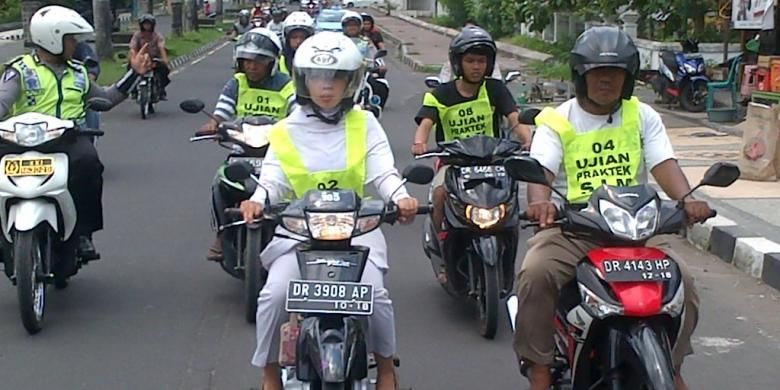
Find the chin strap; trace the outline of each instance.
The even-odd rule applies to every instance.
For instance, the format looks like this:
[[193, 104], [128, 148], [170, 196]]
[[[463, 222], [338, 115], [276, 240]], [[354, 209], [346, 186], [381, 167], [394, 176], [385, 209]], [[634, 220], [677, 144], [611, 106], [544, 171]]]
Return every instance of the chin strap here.
[[[613, 114], [619, 110], [622, 105], [622, 98], [617, 100], [612, 106], [611, 110], [609, 112], [607, 120], [608, 125], [613, 123]], [[611, 105], [601, 105], [590, 98], [587, 95], [582, 98], [577, 99], [583, 99], [598, 107], [606, 107]]]
[[341, 119], [343, 115], [344, 111], [341, 106], [333, 115], [329, 117], [322, 113], [319, 108], [316, 104], [312, 104], [312, 109], [314, 112], [314, 114], [308, 114], [307, 117], [316, 117], [328, 124], [333, 125], [337, 124]]

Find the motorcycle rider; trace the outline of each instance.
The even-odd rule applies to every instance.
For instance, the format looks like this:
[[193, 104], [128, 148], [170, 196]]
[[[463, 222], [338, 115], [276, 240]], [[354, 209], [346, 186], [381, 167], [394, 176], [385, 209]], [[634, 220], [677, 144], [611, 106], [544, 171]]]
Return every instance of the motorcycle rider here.
[[296, 11], [291, 13], [284, 21], [283, 34], [283, 49], [279, 61], [279, 71], [290, 76], [294, 56], [297, 49], [303, 41], [314, 34], [315, 30], [314, 25], [314, 21], [308, 13], [300, 11]]
[[[247, 116], [264, 115], [280, 119], [285, 118], [293, 105], [295, 88], [289, 76], [277, 71], [277, 64], [281, 46], [276, 34], [266, 28], [255, 28], [242, 35], [236, 47], [236, 56], [238, 60], [239, 71], [226, 83], [218, 100], [213, 114], [221, 121], [228, 121]], [[220, 236], [218, 232], [217, 238], [207, 254], [207, 260], [222, 262], [223, 256]], [[200, 131], [204, 133], [213, 133], [217, 131], [218, 122], [212, 118], [202, 126]], [[220, 224], [225, 223], [224, 208], [228, 205], [215, 205], [216, 217]]]
[[255, 0], [255, 5], [252, 10], [251, 15], [252, 19], [260, 18], [264, 18], [263, 2], [259, 0], [257, 0], [256, 2]]
[[363, 23], [361, 15], [357, 12], [348, 10], [344, 12], [341, 19], [341, 23], [344, 34], [354, 42], [365, 58], [370, 58], [372, 54], [370, 49], [370, 43], [369, 39], [362, 35], [361, 31]]
[[285, 13], [281, 8], [273, 8], [271, 12], [272, 20], [267, 23], [266, 28], [267, 28], [277, 34], [278, 37], [281, 37], [283, 28], [284, 27]]
[[[440, 142], [480, 135], [492, 135], [498, 137], [500, 133], [499, 125], [501, 117], [507, 117], [510, 128], [528, 148], [531, 141], [530, 127], [519, 123], [519, 115], [512, 95], [502, 82], [488, 77], [493, 71], [496, 54], [496, 46], [491, 36], [484, 30], [478, 27], [465, 27], [451, 42], [448, 54], [457, 80], [442, 84], [432, 91], [425, 94], [422, 106], [415, 119], [418, 124], [412, 147], [413, 154], [418, 155], [426, 152], [429, 135], [432, 127], [436, 125], [436, 141]], [[431, 216], [434, 227], [442, 240], [447, 233], [443, 231], [444, 209], [446, 191], [443, 185], [446, 171], [449, 166], [445, 165], [440, 167], [432, 183], [433, 190], [433, 211]], [[465, 126], [458, 123], [470, 123]]]
[[380, 50], [385, 48], [383, 37], [381, 33], [378, 28], [376, 28], [374, 19], [372, 15], [364, 12], [360, 14], [363, 22], [362, 27], [361, 33], [372, 42], [376, 49]]
[[[443, 63], [439, 76], [441, 83], [445, 83], [452, 80], [452, 67], [449, 60], [448, 60]], [[495, 79], [502, 80], [502, 76], [499, 64], [497, 60], [496, 62], [493, 71], [490, 77]], [[468, 19], [462, 24], [462, 29], [470, 26], [479, 27], [474, 20]]]
[[[299, 197], [309, 190], [318, 188], [317, 180], [337, 181], [336, 188], [354, 190], [362, 197], [366, 184], [373, 183], [381, 197], [398, 205], [402, 223], [411, 223], [419, 202], [408, 194], [394, 165], [394, 157], [384, 129], [370, 113], [354, 108], [361, 86], [365, 69], [360, 52], [349, 39], [336, 32], [321, 32], [306, 40], [296, 54], [293, 67], [298, 105], [288, 118], [278, 123], [269, 135], [270, 145], [260, 179], [262, 188], [241, 205], [246, 221], [261, 216], [266, 199], [278, 203], [287, 193]], [[259, 295], [257, 317], [257, 346], [252, 363], [264, 369], [264, 390], [281, 390], [277, 360], [281, 325], [286, 320], [285, 299], [288, 281], [299, 274], [295, 251], [298, 241], [276, 237], [261, 254], [262, 262], [268, 270], [268, 280]], [[380, 229], [353, 239], [353, 244], [371, 247], [362, 282], [374, 284], [375, 305], [374, 313], [369, 319], [369, 341], [378, 364], [377, 390], [395, 389], [395, 376], [392, 358], [395, 352], [394, 317], [392, 303], [383, 282], [388, 265], [385, 241]], [[336, 58], [334, 63], [323, 63], [316, 58], [328, 54]], [[391, 197], [391, 193], [400, 186], [400, 190]]]
[[[82, 126], [85, 121], [85, 101], [97, 97], [108, 99], [115, 105], [126, 99], [131, 88], [140, 76], [151, 69], [147, 44], [128, 58], [131, 69], [111, 87], [104, 89], [91, 81], [83, 64], [71, 60], [79, 42], [94, 33], [94, 28], [73, 9], [53, 5], [40, 8], [30, 19], [30, 39], [36, 47], [32, 53], [20, 56], [7, 63], [0, 84], [0, 119], [29, 112], [36, 112], [74, 121]], [[78, 238], [78, 255], [87, 260], [100, 258], [91, 240], [92, 233], [103, 228], [102, 207], [102, 178], [103, 166], [93, 145], [87, 137], [75, 137], [72, 142], [38, 147], [41, 152], [65, 152], [69, 158], [69, 189], [77, 210], [77, 224], [73, 236]], [[0, 155], [21, 152], [20, 147], [4, 142], [0, 147]]]
[[[613, 185], [621, 181], [633, 184], [646, 183], [649, 171], [670, 199], [679, 200], [691, 188], [675, 158], [672, 146], [660, 116], [654, 109], [632, 96], [639, 69], [639, 53], [631, 38], [623, 31], [611, 26], [599, 26], [588, 29], [577, 39], [569, 59], [577, 96], [550, 111], [543, 111], [536, 119], [537, 127], [530, 153], [545, 167], [549, 183], [566, 183], [562, 189], [570, 202], [585, 203], [594, 189], [604, 181]], [[516, 282], [519, 304], [514, 345], [517, 356], [530, 364], [528, 374], [532, 390], [548, 389], [551, 384], [550, 369], [554, 355], [553, 324], [554, 312], [561, 287], [575, 276], [575, 266], [595, 244], [589, 241], [564, 236], [559, 228], [550, 228], [556, 215], [556, 205], [551, 198], [551, 190], [543, 185], [528, 184], [528, 217], [539, 222], [541, 229], [528, 242], [528, 249]], [[678, 262], [684, 285], [685, 317], [673, 353], [673, 361], [677, 374], [675, 382], [676, 389], [688, 389], [679, 373], [684, 356], [692, 353], [690, 338], [698, 319], [698, 297], [690, 274], [683, 260], [671, 254]], [[580, 167], [578, 161], [597, 157], [595, 144], [630, 154], [630, 162], [621, 170], [612, 170], [609, 177], [600, 176], [597, 184], [587, 179], [590, 171]], [[683, 202], [690, 223], [700, 222], [709, 217], [711, 211], [707, 203], [688, 196]], [[658, 246], [667, 244], [661, 239], [652, 239], [649, 244]]]
[[166, 87], [170, 82], [169, 76], [170, 72], [170, 64], [165, 43], [165, 39], [163, 35], [155, 31], [156, 21], [155, 17], [150, 14], [144, 14], [139, 19], [139, 24], [140, 30], [134, 33], [130, 41], [128, 58], [132, 58], [143, 46], [148, 44], [148, 51], [150, 56], [154, 59], [159, 59], [162, 61], [154, 64], [153, 63], [155, 76], [158, 82], [160, 89], [160, 100], [167, 100], [167, 96]]
[[250, 22], [250, 11], [245, 9], [239, 12], [238, 21], [233, 24], [233, 28], [231, 32], [231, 38], [235, 38], [245, 33], [253, 28], [253, 26]]

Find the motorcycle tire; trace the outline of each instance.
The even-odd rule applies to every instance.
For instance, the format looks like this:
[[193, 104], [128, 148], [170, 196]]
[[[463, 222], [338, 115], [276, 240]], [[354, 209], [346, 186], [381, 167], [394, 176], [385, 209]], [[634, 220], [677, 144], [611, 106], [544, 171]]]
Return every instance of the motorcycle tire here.
[[680, 101], [682, 108], [689, 112], [700, 112], [704, 111], [706, 107], [707, 83], [702, 80], [696, 80], [698, 81], [686, 85], [681, 92]]
[[142, 119], [146, 120], [149, 114], [148, 107], [148, 95], [146, 86], [138, 86], [138, 96], [141, 115]]
[[500, 290], [499, 281], [499, 270], [497, 267], [483, 264], [483, 274], [482, 276], [480, 294], [477, 301], [479, 314], [479, 319], [480, 335], [487, 339], [493, 339], [496, 335], [498, 323], [499, 303], [499, 294]]
[[247, 227], [245, 247], [242, 254], [244, 267], [244, 295], [245, 317], [247, 321], [252, 324], [256, 323], [257, 300], [259, 293], [264, 286], [267, 279], [267, 272], [261, 262], [259, 255], [262, 249], [262, 235], [260, 227], [252, 228]]
[[29, 334], [36, 334], [42, 329], [45, 305], [46, 284], [42, 277], [44, 273], [43, 266], [43, 254], [47, 252], [41, 248], [41, 243], [37, 228], [30, 231], [16, 232], [13, 244], [13, 256], [16, 268], [17, 282], [17, 293], [21, 319], [24, 327]]

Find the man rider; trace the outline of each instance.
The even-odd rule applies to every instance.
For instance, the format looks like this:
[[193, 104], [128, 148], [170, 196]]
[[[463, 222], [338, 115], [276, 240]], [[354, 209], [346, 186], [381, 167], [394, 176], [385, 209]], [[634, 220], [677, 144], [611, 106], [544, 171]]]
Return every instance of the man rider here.
[[376, 49], [380, 50], [385, 48], [383, 37], [381, 33], [378, 28], [376, 28], [373, 16], [368, 13], [361, 13], [362, 21], [363, 21], [361, 33], [372, 42]]
[[342, 16], [341, 22], [343, 33], [353, 41], [366, 59], [371, 57], [369, 40], [363, 36], [361, 32], [363, 21], [361, 15], [356, 12], [347, 10]]
[[[674, 200], [680, 200], [691, 188], [675, 158], [672, 146], [660, 116], [654, 109], [632, 96], [639, 67], [639, 52], [630, 37], [617, 27], [599, 26], [588, 29], [577, 40], [570, 56], [570, 66], [577, 96], [555, 108], [544, 109], [536, 119], [537, 128], [530, 153], [545, 167], [549, 183], [566, 183], [564, 192], [568, 200], [575, 203], [585, 203], [592, 191], [604, 181], [610, 184], [627, 183], [634, 185], [647, 182], [647, 172], [651, 173], [665, 193]], [[528, 217], [540, 223], [541, 230], [528, 241], [529, 248], [517, 277], [517, 295], [519, 299], [514, 346], [519, 358], [530, 364], [528, 374], [532, 390], [548, 389], [551, 384], [550, 369], [554, 357], [553, 322], [554, 312], [561, 287], [575, 276], [575, 266], [595, 244], [588, 241], [563, 235], [560, 229], [551, 227], [557, 212], [549, 187], [528, 183]], [[698, 298], [691, 275], [681, 258], [677, 258], [684, 285], [685, 317], [673, 354], [673, 362], [677, 373], [675, 384], [677, 389], [688, 389], [679, 374], [684, 356], [692, 353], [690, 338], [696, 325], [698, 314]], [[593, 180], [582, 174], [609, 165], [581, 168], [577, 161], [594, 158], [598, 152], [613, 149], [629, 155], [629, 161], [621, 164], [624, 168]], [[709, 217], [711, 211], [706, 202], [689, 197], [683, 200], [689, 223], [701, 221]], [[663, 244], [663, 240], [652, 239], [650, 244]]]
[[[442, 84], [452, 80], [450, 60], [444, 62], [440, 71], [439, 78]], [[497, 60], [490, 78], [491, 77], [495, 79], [502, 80], [502, 76], [498, 62]], [[465, 28], [470, 26], [479, 27], [474, 20], [468, 19], [463, 23], [462, 28]]]
[[[501, 117], [508, 117], [510, 129], [528, 146], [531, 140], [530, 127], [518, 123], [519, 115], [512, 95], [502, 82], [488, 77], [492, 73], [495, 62], [496, 48], [494, 40], [486, 31], [478, 27], [466, 27], [450, 42], [449, 57], [457, 79], [440, 85], [432, 91], [425, 94], [423, 104], [415, 119], [418, 124], [411, 151], [416, 155], [426, 152], [429, 135], [432, 127], [436, 125], [436, 141], [441, 142], [481, 135], [500, 136], [499, 124]], [[441, 166], [433, 181], [433, 208], [432, 216], [434, 228], [442, 239], [446, 234], [443, 230], [445, 190], [443, 185], [447, 166]], [[445, 282], [443, 269], [440, 274], [440, 281]], [[457, 123], [469, 123], [469, 125], [457, 125]]]
[[[265, 28], [255, 28], [244, 34], [236, 46], [236, 55], [238, 62], [238, 71], [225, 85], [215, 107], [214, 114], [220, 121], [228, 121], [247, 116], [269, 116], [279, 119], [286, 117], [295, 98], [295, 88], [289, 76], [277, 70], [278, 57], [281, 51], [281, 44], [275, 33]], [[230, 200], [223, 196], [221, 200], [216, 199], [216, 217], [219, 223], [225, 223], [224, 209], [227, 204], [235, 204], [239, 200]], [[223, 257], [219, 233], [206, 258], [212, 261], [222, 261]], [[211, 119], [200, 128], [202, 133], [213, 133], [217, 131], [218, 121]]]
[[[74, 121], [82, 126], [85, 121], [85, 102], [89, 99], [98, 97], [110, 100], [114, 106], [124, 100], [139, 76], [151, 69], [147, 44], [128, 58], [131, 69], [111, 87], [104, 89], [91, 81], [83, 64], [71, 60], [79, 42], [94, 33], [94, 28], [74, 10], [59, 6], [53, 5], [40, 8], [30, 19], [30, 39], [36, 47], [32, 53], [20, 56], [7, 63], [0, 84], [0, 119], [29, 112], [36, 112]], [[76, 137], [70, 142], [57, 142], [52, 145], [45, 145], [35, 148], [43, 153], [64, 152], [69, 156], [69, 171], [68, 186], [76, 207], [77, 221], [73, 236], [78, 238], [78, 255], [87, 261], [100, 258], [91, 240], [92, 233], [103, 228], [102, 205], [102, 178], [103, 166], [93, 145], [87, 137]], [[22, 149], [10, 143], [3, 143], [0, 147], [0, 155], [19, 153]]]
[[277, 34], [278, 37], [281, 37], [283, 26], [284, 28], [285, 11], [279, 8], [273, 8], [271, 12], [272, 17], [271, 21], [267, 23], [266, 28], [267, 28]]
[[253, 19], [258, 18], [263, 18], [264, 16], [263, 3], [259, 0], [257, 0], [251, 12], [251, 16]]
[[144, 14], [139, 19], [139, 24], [140, 30], [134, 33], [130, 42], [129, 57], [134, 56], [144, 45], [148, 45], [148, 52], [152, 59], [160, 59], [161, 61], [154, 64], [154, 72], [160, 88], [160, 100], [167, 100], [167, 93], [165, 89], [170, 82], [169, 76], [170, 72], [170, 65], [165, 43], [165, 38], [155, 30], [156, 21], [154, 16], [150, 14]]
[[314, 25], [314, 21], [308, 13], [300, 11], [296, 11], [291, 13], [284, 21], [283, 34], [283, 50], [279, 60], [279, 69], [283, 74], [291, 75], [290, 70], [292, 66], [294, 56], [297, 49], [303, 41], [314, 34], [315, 30]]
[[253, 28], [253, 26], [250, 22], [250, 11], [245, 9], [239, 12], [238, 21], [232, 25], [231, 38], [235, 38], [245, 33]]

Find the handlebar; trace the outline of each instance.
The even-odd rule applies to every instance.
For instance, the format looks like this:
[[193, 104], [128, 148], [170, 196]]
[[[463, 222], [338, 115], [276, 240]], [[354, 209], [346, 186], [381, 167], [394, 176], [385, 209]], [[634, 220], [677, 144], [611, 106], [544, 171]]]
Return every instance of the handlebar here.
[[82, 136], [102, 136], [106, 133], [103, 130], [93, 129], [85, 127], [77, 126], [76, 128], [75, 126], [76, 133], [77, 135]]
[[[399, 215], [397, 206], [394, 202], [387, 205], [385, 215], [382, 222], [392, 225], [396, 223]], [[426, 205], [418, 206], [416, 213], [416, 215], [420, 215], [427, 214], [431, 213], [432, 209], [433, 209], [431, 203]]]

